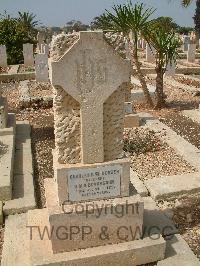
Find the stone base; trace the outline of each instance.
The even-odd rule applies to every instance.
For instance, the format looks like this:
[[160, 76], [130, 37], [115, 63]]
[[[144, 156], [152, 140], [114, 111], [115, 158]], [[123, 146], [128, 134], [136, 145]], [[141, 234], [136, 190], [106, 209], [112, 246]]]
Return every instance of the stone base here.
[[[33, 266], [51, 265], [74, 266], [80, 265], [91, 266], [111, 266], [115, 265], [120, 266], [128, 265], [129, 266], [146, 264], [164, 259], [166, 244], [162, 237], [156, 240], [148, 238], [119, 244], [102, 246], [93, 248], [89, 248], [76, 251], [68, 252], [57, 254], [53, 254], [52, 249], [51, 242], [45, 233], [41, 240], [39, 233], [39, 229], [41, 233], [46, 225], [48, 229], [48, 214], [46, 209], [30, 211], [27, 214], [9, 216], [6, 220], [3, 251], [2, 258], [2, 266], [12, 265], [15, 266]], [[32, 229], [32, 234], [30, 234], [31, 230], [30, 226], [37, 226]]]
[[15, 147], [14, 164], [13, 174], [12, 195], [12, 199], [5, 202], [3, 207], [3, 211], [5, 216], [13, 214], [25, 212], [36, 207], [34, 184], [32, 156], [31, 143], [31, 138], [30, 136], [31, 132], [31, 128], [28, 121], [21, 121], [23, 122], [18, 121], [16, 127]]
[[[54, 253], [66, 252], [84, 248], [95, 247], [108, 244], [115, 244], [123, 242], [136, 240], [141, 238], [143, 222], [144, 208], [144, 203], [139, 195], [135, 196], [111, 199], [109, 200], [101, 200], [72, 204], [68, 202], [64, 202], [62, 206], [59, 206], [56, 197], [56, 182], [52, 179], [46, 179], [45, 183], [46, 201], [49, 214], [49, 220], [52, 233], [52, 247]], [[109, 237], [104, 236], [104, 228], [106, 228], [105, 234]], [[130, 229], [133, 234], [128, 234]], [[65, 237], [67, 233], [69, 237]], [[55, 200], [52, 202], [52, 197]]]
[[140, 122], [139, 117], [137, 114], [128, 114], [130, 115], [125, 115], [124, 126], [126, 128], [131, 128], [138, 127], [140, 126]]
[[[56, 152], [53, 152], [54, 175], [57, 182], [57, 187], [60, 206], [63, 202], [68, 201], [74, 202], [89, 201], [95, 199], [101, 199], [106, 198], [106, 199], [118, 197], [124, 197], [129, 196], [130, 170], [130, 162], [128, 158], [118, 160], [101, 163], [89, 164], [60, 164], [57, 159]], [[96, 187], [107, 187], [107, 182], [112, 179], [114, 181], [113, 186], [116, 189], [110, 189], [103, 195], [104, 191], [100, 191], [96, 192], [96, 190], [91, 193], [87, 195], [81, 193], [75, 192], [75, 180], [73, 184], [70, 180], [72, 175], [79, 175], [80, 173], [85, 175], [89, 175], [88, 179], [91, 181], [82, 181], [84, 182], [97, 185], [94, 189], [98, 189]], [[105, 175], [110, 171], [114, 173], [111, 179], [108, 178], [109, 174]], [[101, 179], [105, 177], [104, 181]], [[95, 178], [93, 181], [90, 180]], [[105, 173], [103, 176], [103, 172]], [[72, 194], [76, 193], [76, 195]], [[97, 184], [98, 182], [99, 186]]]

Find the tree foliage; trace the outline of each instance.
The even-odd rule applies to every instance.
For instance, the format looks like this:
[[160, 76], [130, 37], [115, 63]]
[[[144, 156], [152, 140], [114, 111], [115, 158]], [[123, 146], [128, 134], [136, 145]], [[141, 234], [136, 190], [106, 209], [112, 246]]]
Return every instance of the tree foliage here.
[[174, 22], [172, 18], [170, 17], [165, 17], [161, 16], [163, 17], [159, 17], [154, 20], [154, 21], [158, 28], [159, 26], [162, 27], [165, 31], [169, 32], [173, 30], [173, 31], [177, 32], [179, 30], [180, 26]]
[[34, 24], [28, 26], [19, 18], [13, 18], [5, 13], [5, 14], [1, 15], [0, 20], [0, 44], [2, 45], [6, 45], [8, 58], [8, 64], [18, 64], [23, 62], [23, 44], [26, 43], [36, 43], [35, 39], [35, 35]]
[[67, 22], [65, 27], [62, 29], [68, 33], [70, 32], [77, 31], [75, 32], [81, 31], [85, 31], [90, 27], [87, 25], [82, 23], [81, 21], [72, 20], [68, 22]]

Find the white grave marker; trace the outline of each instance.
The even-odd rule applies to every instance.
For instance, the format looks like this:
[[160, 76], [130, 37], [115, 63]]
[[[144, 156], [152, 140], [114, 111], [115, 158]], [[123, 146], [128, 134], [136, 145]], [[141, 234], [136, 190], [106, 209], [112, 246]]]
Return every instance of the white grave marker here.
[[24, 64], [26, 66], [34, 66], [34, 62], [33, 49], [33, 44], [32, 44], [26, 43], [28, 44], [23, 44], [23, 48]]
[[41, 82], [47, 82], [49, 81], [48, 72], [48, 58], [46, 54], [37, 54], [35, 58], [35, 63], [36, 77], [36, 81]]

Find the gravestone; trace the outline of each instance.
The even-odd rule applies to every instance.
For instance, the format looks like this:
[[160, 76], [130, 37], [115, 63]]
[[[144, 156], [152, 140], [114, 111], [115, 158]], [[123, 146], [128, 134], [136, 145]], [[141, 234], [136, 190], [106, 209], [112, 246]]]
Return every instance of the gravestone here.
[[24, 64], [26, 66], [34, 66], [34, 61], [33, 48], [33, 44], [32, 44], [26, 43], [28, 44], [23, 44], [23, 48]]
[[2, 97], [2, 90], [0, 85], [0, 129], [3, 129], [7, 127], [8, 112], [8, 108], [7, 99], [4, 97]]
[[187, 57], [187, 61], [193, 63], [195, 62], [196, 52], [196, 43], [192, 42], [191, 43], [190, 42], [188, 46]]
[[45, 42], [45, 33], [43, 32], [38, 32], [37, 36], [38, 46], [37, 44], [37, 49], [39, 53], [42, 53], [42, 46]]
[[146, 61], [150, 63], [153, 63], [155, 61], [155, 57], [154, 53], [155, 49], [148, 44], [146, 46]]
[[186, 52], [188, 51], [188, 46], [190, 41], [190, 37], [188, 36], [183, 36], [183, 51]]
[[6, 46], [4, 45], [0, 45], [0, 66], [3, 67], [7, 67], [7, 57]]
[[[55, 143], [56, 147], [54, 154], [54, 168], [58, 194], [59, 203], [61, 204], [65, 201], [74, 202], [85, 202], [85, 201], [125, 197], [129, 196], [130, 166], [128, 159], [124, 158], [123, 147], [124, 111], [125, 91], [123, 85], [130, 81], [130, 62], [122, 59], [104, 40], [102, 32], [80, 32], [80, 39], [57, 61], [51, 61], [51, 81], [54, 88]], [[68, 241], [62, 241], [54, 240], [53, 245], [54, 252], [57, 252], [70, 249]], [[55, 227], [59, 226], [63, 217], [62, 214], [50, 215], [50, 224]], [[94, 245], [93, 241], [83, 242], [79, 239], [79, 248], [88, 247]], [[137, 220], [140, 227], [142, 224], [142, 213]], [[96, 245], [103, 243], [95, 238]], [[104, 219], [98, 223], [105, 223], [108, 217]], [[115, 226], [115, 219], [110, 222]], [[111, 241], [115, 242], [114, 237]], [[74, 220], [73, 223], [79, 223]]]
[[48, 58], [46, 54], [36, 54], [35, 59], [35, 65], [36, 77], [36, 81], [41, 82], [47, 82], [49, 81], [48, 66]]
[[146, 42], [143, 38], [142, 40], [142, 49], [145, 50], [146, 48]]
[[[124, 265], [143, 264], [163, 259], [165, 251], [165, 242], [161, 239], [157, 244], [149, 239], [141, 239], [144, 211], [144, 202], [139, 195], [130, 195], [129, 185], [130, 181], [130, 161], [124, 157], [123, 146], [125, 88], [130, 81], [131, 73], [130, 60], [124, 60], [107, 42], [102, 32], [79, 32], [77, 38], [73, 35], [61, 35], [52, 45], [50, 64], [50, 79], [54, 89], [55, 149], [53, 153], [54, 169], [55, 174], [54, 179], [45, 179], [46, 209], [29, 211], [26, 225], [33, 227], [33, 239], [29, 240], [31, 265]], [[39, 224], [40, 229], [44, 227], [52, 233], [50, 238], [41, 239], [35, 230]], [[133, 235], [127, 229], [131, 228]]]
[[169, 62], [166, 68], [165, 76], [175, 76], [176, 69], [176, 65], [174, 61], [171, 63]]

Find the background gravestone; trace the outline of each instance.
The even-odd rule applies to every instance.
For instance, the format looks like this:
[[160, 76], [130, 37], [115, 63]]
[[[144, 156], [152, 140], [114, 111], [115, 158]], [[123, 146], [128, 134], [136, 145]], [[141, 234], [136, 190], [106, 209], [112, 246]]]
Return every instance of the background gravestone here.
[[7, 57], [6, 46], [4, 45], [0, 45], [0, 66], [3, 67], [7, 67]]
[[41, 82], [47, 82], [49, 81], [48, 66], [48, 58], [46, 54], [36, 54], [35, 59], [35, 65], [36, 77], [36, 81]]
[[23, 44], [23, 48], [24, 64], [26, 66], [34, 66], [34, 62], [33, 49], [33, 44], [32, 44], [26, 43], [28, 44]]

